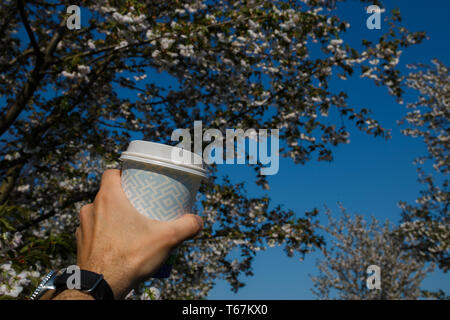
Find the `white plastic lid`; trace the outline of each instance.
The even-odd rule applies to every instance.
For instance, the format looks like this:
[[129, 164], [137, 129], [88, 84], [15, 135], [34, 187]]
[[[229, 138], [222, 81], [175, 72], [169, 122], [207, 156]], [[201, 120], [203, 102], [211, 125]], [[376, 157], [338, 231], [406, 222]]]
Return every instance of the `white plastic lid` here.
[[[206, 171], [203, 167], [203, 162], [201, 157], [196, 154], [180, 148], [163, 144], [139, 140], [132, 140], [130, 143], [126, 151], [121, 154], [120, 160], [130, 160], [140, 162], [153, 164], [187, 172], [198, 176], [206, 177]], [[184, 159], [189, 159], [182, 161], [174, 161], [173, 154], [181, 152], [182, 151], [184, 155]]]

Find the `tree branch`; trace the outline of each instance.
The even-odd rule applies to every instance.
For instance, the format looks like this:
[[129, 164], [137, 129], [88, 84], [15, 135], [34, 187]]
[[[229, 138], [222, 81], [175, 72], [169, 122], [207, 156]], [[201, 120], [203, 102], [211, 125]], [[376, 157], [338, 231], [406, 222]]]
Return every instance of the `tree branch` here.
[[31, 227], [36, 225], [41, 222], [54, 216], [58, 213], [76, 203], [85, 200], [92, 200], [96, 194], [97, 193], [96, 189], [95, 191], [91, 191], [79, 194], [69, 198], [57, 209], [55, 209], [45, 214], [43, 214], [36, 218], [20, 226], [16, 229], [16, 232], [20, 232]]
[[65, 31], [65, 27], [67, 18], [64, 18], [56, 31], [47, 47], [41, 60], [37, 59], [35, 67], [31, 73], [29, 80], [24, 86], [22, 92], [16, 97], [15, 101], [7, 111], [4, 117], [0, 121], [0, 135], [1, 137], [12, 124], [25, 107], [34, 94], [35, 91], [39, 85], [44, 75], [42, 71], [49, 66], [51, 56], [55, 50], [57, 45], [62, 38]]
[[[20, 163], [13, 166], [7, 171], [6, 178], [0, 187], [0, 204], [4, 203], [12, 190], [23, 166], [24, 166], [27, 160], [26, 158]], [[98, 70], [91, 75], [90, 80], [84, 87], [80, 82], [74, 90], [76, 92], [78, 88], [82, 92], [73, 103], [72, 108], [73, 108], [84, 99], [85, 94], [90, 91], [86, 89], [91, 86], [105, 70], [107, 66], [113, 59], [113, 55], [112, 55], [99, 66]], [[41, 134], [51, 127], [51, 125], [57, 121], [59, 114], [60, 113], [56, 112], [50, 116], [44, 124], [36, 128], [31, 132], [30, 136], [33, 142], [32, 147], [38, 144], [40, 140]], [[39, 222], [47, 218], [40, 218]]]
[[[97, 69], [89, 74], [89, 80], [85, 83], [81, 81], [71, 87], [72, 88], [68, 91], [74, 95], [79, 92], [78, 96], [71, 101], [71, 110], [74, 109], [85, 97], [87, 93], [88, 95], [90, 89], [97, 80], [104, 72], [109, 64], [112, 60], [114, 56], [112, 53], [107, 59], [100, 64]], [[30, 134], [30, 137], [36, 139], [38, 144], [41, 137], [53, 124], [57, 122], [60, 116], [65, 116], [70, 110], [66, 110], [62, 114], [60, 108], [54, 108], [51, 113], [46, 119], [43, 123], [33, 129]], [[51, 100], [49, 103], [54, 104]]]
[[25, 11], [25, 6], [23, 0], [18, 0], [18, 6], [21, 19], [24, 25], [26, 31], [28, 35], [31, 45], [33, 48], [37, 59], [36, 64], [40, 63], [42, 59], [42, 53], [32, 31], [28, 20]]
[[16, 63], [20, 62], [24, 59], [31, 55], [33, 53], [33, 49], [32, 48], [26, 49], [28, 50], [23, 51], [21, 55], [17, 56], [13, 59], [2, 66], [0, 68], [0, 73], [2, 73], [6, 72], [9, 68], [13, 67]]
[[5, 180], [3, 182], [0, 187], [0, 205], [7, 201], [6, 200], [14, 187], [16, 181], [24, 164], [20, 163], [15, 165], [8, 169]]
[[[102, 48], [97, 49], [63, 57], [64, 61], [70, 60], [76, 56], [79, 57], [85, 57], [90, 56], [108, 51], [112, 51], [109, 53], [113, 53], [125, 50], [135, 46], [140, 46], [148, 44], [154, 41], [160, 40], [160, 39], [168, 37], [166, 34], [161, 34], [163, 35], [156, 36], [150, 39], [145, 40], [138, 42], [128, 44], [124, 46], [120, 46], [117, 44], [110, 45]], [[212, 24], [208, 25], [207, 28], [217, 27], [229, 24], [237, 21], [233, 20], [226, 20], [228, 21], [219, 22]], [[243, 22], [248, 20], [252, 18], [252, 16], [250, 16], [240, 20], [239, 22]], [[190, 32], [193, 33], [199, 31], [202, 27], [198, 27]], [[96, 61], [97, 57], [93, 60]]]

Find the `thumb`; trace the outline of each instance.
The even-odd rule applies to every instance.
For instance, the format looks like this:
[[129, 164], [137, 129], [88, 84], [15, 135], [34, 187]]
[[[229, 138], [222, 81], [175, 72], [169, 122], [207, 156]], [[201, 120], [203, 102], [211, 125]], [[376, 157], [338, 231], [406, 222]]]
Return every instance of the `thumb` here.
[[193, 237], [200, 232], [203, 228], [203, 220], [200, 216], [193, 214], [184, 214], [184, 215], [174, 220], [166, 222], [173, 228], [175, 235], [175, 239], [174, 239], [177, 244], [185, 240], [189, 239]]

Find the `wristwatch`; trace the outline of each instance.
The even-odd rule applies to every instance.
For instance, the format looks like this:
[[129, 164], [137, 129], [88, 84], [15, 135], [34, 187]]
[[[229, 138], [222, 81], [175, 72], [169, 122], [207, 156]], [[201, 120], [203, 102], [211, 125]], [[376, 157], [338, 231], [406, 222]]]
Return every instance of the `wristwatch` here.
[[[78, 290], [92, 295], [95, 300], [114, 300], [114, 295], [109, 285], [103, 277], [103, 275], [85, 270], [80, 270], [80, 288]], [[53, 270], [46, 274], [30, 298], [32, 300], [38, 300], [47, 292], [54, 289], [57, 294], [67, 289], [69, 289], [67, 285], [67, 280], [74, 274], [66, 272], [68, 268], [65, 268], [58, 271]]]

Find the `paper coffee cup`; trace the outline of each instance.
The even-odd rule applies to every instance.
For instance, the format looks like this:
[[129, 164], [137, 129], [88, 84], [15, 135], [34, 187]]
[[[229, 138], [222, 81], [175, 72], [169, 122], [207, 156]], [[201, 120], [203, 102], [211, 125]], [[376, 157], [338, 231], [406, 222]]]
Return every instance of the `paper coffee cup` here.
[[[122, 168], [121, 180], [123, 189], [128, 199], [138, 212], [149, 218], [164, 221], [174, 220], [184, 214], [190, 212], [193, 205], [202, 179], [206, 176], [200, 156], [180, 148], [162, 144], [138, 140], [130, 141], [130, 143], [126, 151], [121, 154]], [[173, 253], [153, 277], [158, 278], [164, 278], [169, 276], [176, 255]], [[182, 153], [183, 157], [173, 156]]]

